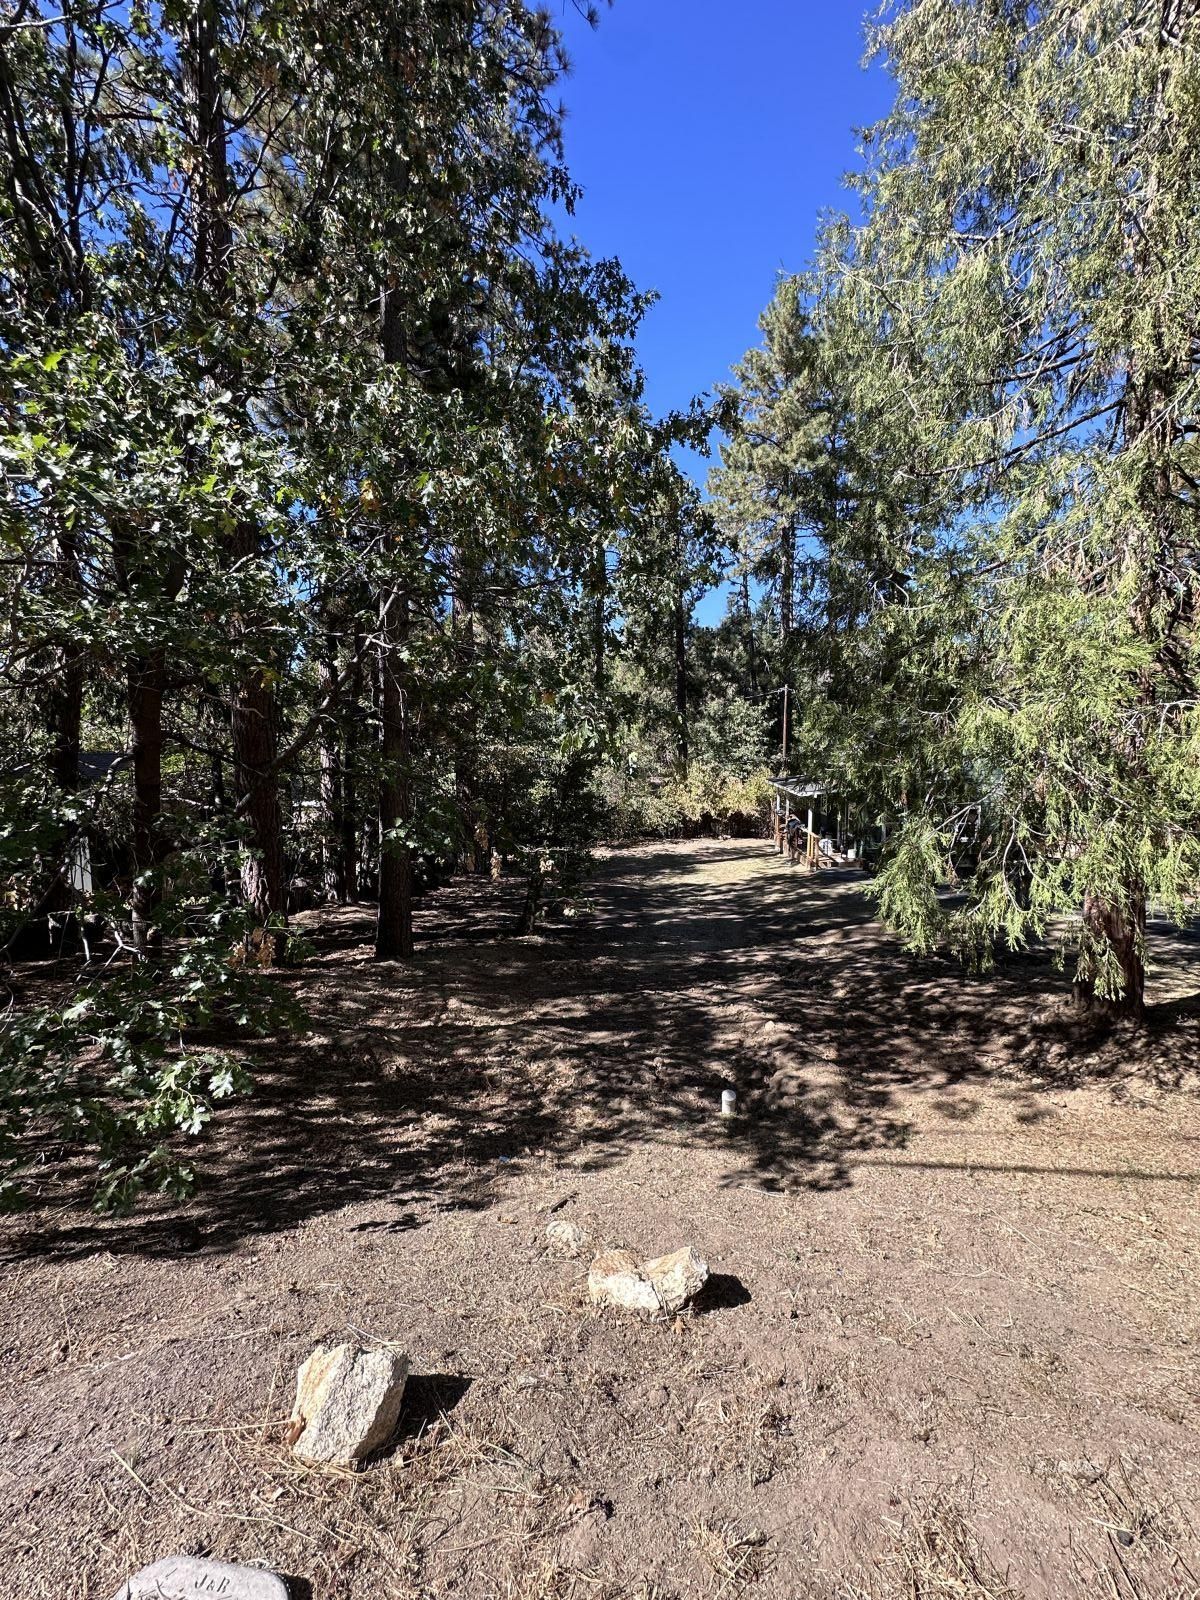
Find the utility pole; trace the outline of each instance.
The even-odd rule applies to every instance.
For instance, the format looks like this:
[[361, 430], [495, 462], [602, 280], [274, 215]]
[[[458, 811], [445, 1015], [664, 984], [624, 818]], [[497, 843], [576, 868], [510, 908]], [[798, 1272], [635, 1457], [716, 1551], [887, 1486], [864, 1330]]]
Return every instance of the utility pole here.
[[788, 776], [788, 724], [789, 690], [787, 685], [782, 688], [783, 698], [781, 760], [781, 776]]

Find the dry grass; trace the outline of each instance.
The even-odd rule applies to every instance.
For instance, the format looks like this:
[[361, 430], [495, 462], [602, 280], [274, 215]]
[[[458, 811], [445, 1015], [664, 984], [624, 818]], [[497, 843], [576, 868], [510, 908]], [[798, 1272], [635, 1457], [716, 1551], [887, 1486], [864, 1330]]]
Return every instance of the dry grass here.
[[[348, 1581], [368, 1577], [377, 1600], [426, 1600], [428, 1591], [420, 1576], [424, 1553], [438, 1540], [452, 1535], [453, 1521], [446, 1516], [443, 1496], [467, 1489], [491, 1491], [507, 1513], [494, 1516], [495, 1533], [483, 1546], [531, 1536], [528, 1511], [539, 1504], [536, 1473], [508, 1449], [507, 1442], [455, 1425], [443, 1414], [365, 1473], [334, 1465], [303, 1463], [283, 1445], [283, 1419], [250, 1421], [217, 1429], [195, 1428], [211, 1434], [228, 1489], [224, 1497], [194, 1504], [164, 1478], [144, 1479], [133, 1465], [113, 1451], [122, 1468], [149, 1501], [165, 1498], [187, 1514], [197, 1532], [209, 1538], [227, 1524], [268, 1536], [282, 1566], [287, 1551], [320, 1593], [343, 1593]], [[129, 1571], [150, 1560], [153, 1553], [123, 1539], [118, 1565]], [[546, 1586], [518, 1591], [522, 1600], [555, 1600], [562, 1591]], [[92, 1600], [85, 1589], [79, 1600]]]
[[528, 1566], [516, 1579], [510, 1578], [503, 1591], [504, 1600], [575, 1600], [585, 1594], [595, 1597], [596, 1584], [582, 1575], [561, 1566], [555, 1558], [549, 1557], [534, 1565]]
[[1179, 1545], [1192, 1534], [1185, 1512], [1177, 1501], [1151, 1494], [1126, 1461], [1119, 1459], [1086, 1483], [1092, 1525], [1103, 1535], [1103, 1561], [1089, 1551], [1089, 1577], [1103, 1585], [1101, 1592], [1115, 1600], [1156, 1600], [1167, 1594], [1180, 1600], [1199, 1600], [1200, 1580], [1185, 1558]]
[[731, 1521], [713, 1523], [698, 1519], [692, 1526], [693, 1538], [703, 1563], [711, 1575], [711, 1592], [717, 1596], [738, 1596], [769, 1571], [772, 1561], [768, 1536], [754, 1529], [743, 1532]]
[[501, 1593], [504, 1600], [675, 1600], [655, 1584], [642, 1583], [634, 1591], [614, 1586], [592, 1574], [566, 1568], [552, 1557], [528, 1567], [517, 1578], [509, 1578]]
[[750, 1488], [767, 1483], [795, 1454], [791, 1417], [778, 1398], [756, 1394], [720, 1394], [700, 1402], [693, 1425], [707, 1425], [712, 1442], [706, 1453], [716, 1473], [737, 1473]]
[[890, 1535], [890, 1546], [877, 1562], [865, 1585], [853, 1585], [840, 1590], [840, 1600], [1019, 1600], [1019, 1596], [998, 1571], [968, 1527], [960, 1509], [946, 1492], [938, 1492], [922, 1503], [905, 1505], [898, 1517], [884, 1519]]

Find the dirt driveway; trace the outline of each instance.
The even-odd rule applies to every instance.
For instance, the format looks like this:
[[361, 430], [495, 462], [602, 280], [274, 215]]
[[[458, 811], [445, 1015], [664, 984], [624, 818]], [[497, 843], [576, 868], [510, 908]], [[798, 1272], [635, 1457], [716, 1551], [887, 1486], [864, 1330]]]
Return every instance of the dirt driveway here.
[[[315, 1600], [772, 1596], [1198, 1596], [1200, 1129], [1196, 981], [1186, 943], [1163, 941], [1165, 998], [1142, 1035], [1080, 1036], [1056, 1004], [1064, 979], [1032, 956], [985, 980], [902, 954], [873, 923], [857, 876], [804, 878], [759, 844], [720, 842], [614, 851], [602, 862], [589, 909], [539, 938], [509, 937], [518, 885], [460, 884], [429, 898], [412, 969], [371, 962], [367, 914], [351, 908], [315, 929], [319, 957], [299, 974], [314, 1031], [260, 1053], [257, 1095], [218, 1120], [201, 1156], [206, 1188], [185, 1212], [154, 1206], [127, 1222], [97, 1222], [55, 1190], [35, 1215], [6, 1223], [0, 1378], [0, 1594], [18, 1600], [106, 1600], [130, 1568], [179, 1549], [262, 1563], [306, 1581]], [[354, 1478], [298, 1468], [280, 1439], [295, 1368], [319, 1337], [398, 1341], [414, 1358], [400, 1441], [384, 1461]], [[694, 1241], [715, 1274], [704, 1303], [675, 1325], [650, 1325], [587, 1305], [585, 1260], [558, 1260], [544, 1244], [549, 1216], [574, 1219], [594, 1241], [654, 1252]], [[741, 1113], [731, 1126], [715, 1115], [722, 1086], [737, 1088]]]

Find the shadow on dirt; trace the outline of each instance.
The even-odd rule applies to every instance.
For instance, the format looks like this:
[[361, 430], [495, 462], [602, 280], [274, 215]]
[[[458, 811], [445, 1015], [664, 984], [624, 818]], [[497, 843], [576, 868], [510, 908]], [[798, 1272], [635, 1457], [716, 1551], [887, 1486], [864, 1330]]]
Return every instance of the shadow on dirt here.
[[405, 1445], [419, 1438], [441, 1418], [446, 1416], [458, 1406], [470, 1389], [473, 1381], [471, 1377], [459, 1374], [435, 1373], [431, 1374], [410, 1374], [405, 1384], [402, 1407], [395, 1435], [374, 1459], [383, 1460], [393, 1455]]
[[[967, 978], [953, 961], [906, 956], [873, 921], [859, 873], [807, 875], [779, 864], [768, 844], [742, 841], [614, 852], [602, 863], [584, 916], [529, 939], [510, 935], [522, 885], [470, 879], [428, 896], [418, 919], [419, 955], [409, 967], [370, 960], [370, 907], [345, 907], [309, 925], [317, 959], [287, 976], [308, 1009], [312, 1035], [255, 1049], [256, 1093], [218, 1117], [196, 1156], [205, 1184], [185, 1211], [148, 1204], [131, 1219], [87, 1221], [61, 1202], [8, 1250], [11, 1255], [223, 1251], [355, 1204], [378, 1202], [380, 1215], [356, 1221], [358, 1229], [400, 1230], [420, 1226], [442, 1209], [482, 1209], [495, 1203], [498, 1181], [549, 1154], [582, 1171], [619, 1161], [634, 1141], [720, 1142], [730, 1155], [730, 1181], [780, 1191], [845, 1187], [859, 1162], [900, 1159], [910, 1131], [900, 1101], [927, 1090], [945, 1114], [969, 1123], [972, 1084], [1007, 1079], [1022, 1120], [1037, 1121], [1040, 1095], [1088, 1079], [1175, 1083], [1200, 1065], [1200, 1029], [1195, 996], [1157, 1008], [1136, 1033], [1080, 1024], [1064, 1003], [1066, 981], [1044, 952], [1026, 953], [985, 978]], [[738, 1090], [739, 1116], [731, 1122], [715, 1115], [724, 1086]]]
[[715, 1273], [710, 1275], [693, 1302], [693, 1309], [700, 1315], [722, 1310], [737, 1308], [751, 1303], [753, 1298], [749, 1290], [739, 1277], [732, 1274]]

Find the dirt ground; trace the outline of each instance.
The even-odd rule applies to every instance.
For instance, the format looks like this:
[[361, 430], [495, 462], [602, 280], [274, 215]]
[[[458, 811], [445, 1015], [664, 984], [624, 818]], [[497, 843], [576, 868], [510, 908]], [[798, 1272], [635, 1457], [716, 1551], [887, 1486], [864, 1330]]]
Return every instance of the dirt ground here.
[[[610, 852], [581, 914], [533, 939], [509, 936], [519, 884], [459, 883], [427, 900], [413, 967], [373, 964], [365, 908], [315, 921], [316, 960], [289, 978], [305, 992], [315, 1031], [258, 1052], [258, 1088], [205, 1137], [203, 1192], [182, 1212], [154, 1204], [126, 1221], [94, 1220], [65, 1193], [5, 1228], [0, 1345], [0, 1594], [13, 1600], [107, 1600], [129, 1570], [176, 1550], [271, 1566], [313, 1600], [773, 1598], [1199, 1596], [1200, 969], [1188, 940], [1154, 935], [1160, 975], [1143, 1033], [1080, 1033], [1059, 1002], [1066, 981], [1039, 955], [977, 980], [944, 961], [908, 958], [874, 925], [859, 875], [803, 876], [759, 843], [710, 842]], [[414, 1360], [399, 1437], [386, 1456], [357, 1476], [301, 1468], [282, 1444], [296, 1368], [319, 1339], [395, 1342]], [[702, 1303], [674, 1323], [655, 1324], [587, 1304], [586, 1261], [556, 1258], [544, 1242], [550, 1217], [576, 1221], [594, 1243], [656, 1253], [694, 1242], [714, 1273]], [[726, 1085], [740, 1095], [736, 1122], [715, 1115]]]

